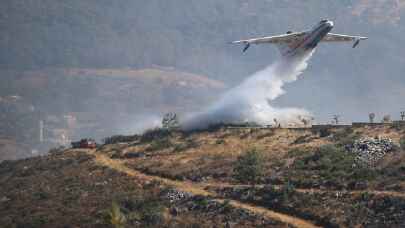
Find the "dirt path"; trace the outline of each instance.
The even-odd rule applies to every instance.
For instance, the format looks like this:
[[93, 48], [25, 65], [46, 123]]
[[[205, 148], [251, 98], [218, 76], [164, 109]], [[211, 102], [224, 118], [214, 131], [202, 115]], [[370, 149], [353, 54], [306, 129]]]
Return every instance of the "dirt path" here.
[[[129, 168], [119, 161], [111, 159], [104, 155], [99, 153], [97, 153], [93, 150], [86, 150], [85, 152], [94, 156], [97, 164], [108, 167], [115, 170], [126, 174], [129, 176], [136, 177], [137, 180], [146, 181], [159, 181], [167, 185], [172, 186], [181, 191], [182, 191], [197, 195], [209, 196], [215, 198], [215, 200], [222, 203], [224, 199], [220, 199], [215, 193], [204, 190], [204, 188], [196, 184], [190, 182], [186, 182], [176, 181], [156, 176], [147, 175]], [[230, 205], [250, 211], [256, 214], [260, 214], [267, 218], [271, 220], [276, 220], [297, 227], [304, 228], [319, 227], [308, 221], [299, 218], [284, 214], [273, 211], [266, 208], [244, 203], [234, 200], [230, 200]]]

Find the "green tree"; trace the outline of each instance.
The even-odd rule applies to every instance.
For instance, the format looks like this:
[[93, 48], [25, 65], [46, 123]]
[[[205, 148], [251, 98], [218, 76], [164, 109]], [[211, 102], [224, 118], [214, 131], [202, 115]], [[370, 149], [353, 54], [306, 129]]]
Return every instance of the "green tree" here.
[[165, 129], [175, 129], [179, 127], [179, 122], [178, 117], [176, 113], [169, 113], [165, 114], [162, 120], [162, 127]]
[[263, 160], [261, 154], [255, 149], [250, 149], [238, 157], [238, 158], [235, 164], [234, 171], [234, 178], [243, 183], [248, 183], [254, 185], [258, 182], [263, 175], [264, 169], [263, 164]]

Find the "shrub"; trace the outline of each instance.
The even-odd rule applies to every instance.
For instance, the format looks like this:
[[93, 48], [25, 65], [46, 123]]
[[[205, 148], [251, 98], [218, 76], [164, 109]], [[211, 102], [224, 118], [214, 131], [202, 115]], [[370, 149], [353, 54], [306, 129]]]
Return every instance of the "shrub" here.
[[318, 134], [319, 134], [319, 137], [324, 138], [322, 137], [326, 137], [330, 135], [331, 135], [331, 131], [328, 129], [330, 128], [324, 127], [322, 128], [321, 128], [315, 131], [313, 131], [313, 133]]
[[282, 187], [283, 199], [284, 201], [288, 201], [289, 197], [295, 192], [295, 187], [290, 181], [286, 181]]
[[333, 137], [333, 139], [337, 144], [339, 146], [352, 146], [355, 141], [356, 140], [360, 138], [360, 134], [359, 133], [355, 133], [353, 129], [351, 128], [345, 128], [342, 130], [340, 130], [335, 133]]
[[292, 149], [287, 152], [287, 156], [290, 158], [296, 157], [300, 157], [308, 153], [308, 150], [304, 148], [294, 148]]
[[53, 154], [62, 153], [66, 148], [64, 146], [60, 146], [58, 147], [52, 148], [49, 150], [49, 154]]
[[[42, 227], [46, 226], [49, 222], [48, 218], [47, 217], [43, 215], [39, 215], [32, 218], [31, 221], [26, 221], [29, 223], [25, 224], [18, 224], [17, 227], [32, 227], [34, 228], [39, 227], [37, 228]], [[11, 226], [14, 227], [16, 226]]]
[[141, 201], [140, 203], [140, 207], [137, 214], [140, 216], [142, 222], [143, 222], [149, 225], [155, 225], [159, 223], [163, 218], [162, 211], [163, 213], [163, 207], [161, 203], [159, 201], [155, 200], [149, 201], [150, 200], [146, 201]]
[[37, 191], [39, 192], [35, 192], [33, 195], [35, 199], [40, 200], [45, 200], [49, 199], [50, 196], [49, 193], [41, 191]]
[[193, 148], [197, 147], [198, 145], [198, 143], [191, 139], [187, 139], [184, 143], [179, 143], [174, 145], [173, 152], [179, 152]]
[[199, 198], [195, 199], [195, 204], [199, 206], [201, 208], [205, 208], [209, 205], [209, 201], [205, 198], [201, 197], [203, 198]]
[[107, 223], [111, 225], [115, 228], [124, 228], [127, 222], [127, 218], [125, 214], [122, 212], [120, 207], [118, 203], [114, 201], [113, 200], [111, 207], [107, 212], [107, 215], [105, 219]]
[[306, 143], [310, 141], [310, 135], [301, 135], [303, 136], [298, 136], [300, 137], [296, 138], [292, 144], [301, 144]]
[[156, 129], [152, 129], [148, 130], [141, 136], [140, 141], [143, 142], [149, 142], [157, 139], [161, 139], [166, 138], [169, 136], [170, 136], [170, 131], [166, 129], [158, 128], [154, 128]]
[[109, 144], [124, 143], [131, 142], [135, 141], [139, 139], [139, 137], [138, 135], [126, 136], [120, 135], [116, 135], [114, 136], [108, 137], [103, 139], [104, 144]]
[[255, 149], [252, 149], [239, 156], [235, 164], [234, 171], [234, 178], [243, 183], [247, 183], [254, 184], [263, 176], [263, 161], [262, 157], [259, 152]]
[[401, 136], [399, 143], [402, 150], [405, 150], [405, 136], [403, 136], [402, 138]]
[[225, 199], [222, 204], [223, 213], [226, 213], [224, 214], [228, 213], [232, 211], [232, 206], [229, 199]]
[[168, 130], [175, 129], [179, 128], [179, 121], [178, 117], [176, 113], [168, 113], [166, 114], [165, 114], [162, 120], [162, 126], [163, 128]]
[[366, 168], [355, 166], [355, 155], [351, 153], [346, 152], [342, 147], [338, 147], [334, 145], [324, 145], [317, 149], [314, 153], [308, 154], [294, 161], [292, 172], [290, 178], [296, 179], [299, 176], [304, 179], [310, 174], [308, 172], [315, 173], [319, 178], [320, 183], [327, 183], [336, 186], [342, 186], [349, 181], [357, 181], [372, 180], [375, 176], [375, 171]]
[[113, 203], [107, 214], [107, 222], [117, 228], [121, 228], [127, 225], [132, 225], [136, 222], [140, 222], [146, 225], [155, 225], [161, 222], [163, 218], [163, 211], [164, 207], [158, 198], [153, 197], [149, 197], [143, 198], [139, 197], [133, 198], [131, 197], [119, 202], [121, 202], [122, 208], [118, 203], [114, 202]]
[[147, 151], [154, 151], [166, 149], [172, 146], [173, 146], [169, 139], [167, 138], [163, 138], [161, 139], [155, 139], [150, 145], [147, 149]]
[[348, 153], [341, 148], [337, 147], [334, 145], [324, 145], [319, 148], [316, 152], [310, 159], [317, 165], [321, 172], [321, 176], [325, 176], [333, 175], [341, 170], [344, 171], [350, 171], [354, 163], [354, 155]]
[[181, 143], [180, 144], [176, 144], [173, 149], [173, 152], [181, 152], [188, 149], [188, 148], [187, 144]]

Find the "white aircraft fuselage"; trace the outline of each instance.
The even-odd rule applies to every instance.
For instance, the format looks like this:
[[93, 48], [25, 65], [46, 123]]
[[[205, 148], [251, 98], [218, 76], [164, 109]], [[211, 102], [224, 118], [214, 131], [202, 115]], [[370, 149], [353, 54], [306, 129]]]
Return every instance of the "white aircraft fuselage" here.
[[322, 20], [314, 26], [314, 28], [310, 30], [301, 32], [288, 32], [284, 34], [273, 36], [264, 37], [242, 40], [231, 42], [234, 44], [245, 44], [243, 51], [244, 52], [249, 48], [251, 44], [275, 44], [279, 49], [283, 57], [284, 56], [295, 56], [309, 51], [317, 47], [320, 42], [354, 42], [353, 47], [354, 48], [358, 45], [360, 41], [368, 39], [367, 37], [357, 36], [353, 36], [337, 34], [330, 33], [334, 26], [333, 22], [329, 20]]

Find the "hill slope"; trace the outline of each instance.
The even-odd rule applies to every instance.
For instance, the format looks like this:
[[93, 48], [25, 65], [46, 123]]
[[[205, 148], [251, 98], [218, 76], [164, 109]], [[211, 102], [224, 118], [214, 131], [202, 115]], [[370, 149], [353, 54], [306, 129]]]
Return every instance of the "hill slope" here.
[[[54, 147], [71, 140], [76, 140], [82, 137], [90, 136], [99, 140], [110, 135], [132, 132], [139, 132], [155, 124], [159, 124], [163, 114], [169, 112], [175, 112], [179, 114], [199, 110], [203, 106], [209, 104], [225, 87], [224, 83], [203, 76], [155, 66], [154, 68], [136, 69], [127, 69], [53, 68], [25, 71], [4, 70], [0, 72], [2, 76], [0, 87], [0, 138], [5, 137], [11, 138], [19, 144], [24, 144], [26, 148], [25, 156], [30, 156], [32, 148], [44, 153], [44, 148]], [[47, 145], [43, 147], [38, 147], [40, 136], [40, 120], [45, 127], [43, 139]], [[0, 155], [0, 160], [13, 158], [4, 153]], [[13, 155], [22, 158], [21, 153]], [[13, 96], [18, 98], [14, 99], [5, 99]]]
[[[103, 219], [111, 202], [116, 200], [129, 225], [142, 226], [149, 224], [156, 227], [189, 226], [200, 223], [201, 227], [209, 227], [213, 224], [238, 227], [254, 227], [261, 224], [267, 227], [278, 227], [287, 224], [297, 227], [379, 226], [402, 227], [405, 223], [405, 178], [404, 174], [405, 154], [400, 148], [387, 154], [372, 167], [354, 166], [355, 161], [350, 153], [341, 151], [341, 146], [348, 145], [356, 138], [381, 136], [391, 138], [396, 143], [405, 135], [405, 129], [387, 125], [383, 126], [348, 128], [330, 128], [327, 133], [313, 129], [238, 129], [220, 128], [209, 131], [187, 133], [177, 132], [151, 131], [142, 135], [127, 137], [114, 137], [115, 143], [102, 146], [96, 150], [67, 150], [54, 153], [48, 156], [0, 164], [0, 183], [3, 187], [0, 191], [0, 215], [2, 224], [39, 225], [50, 228], [55, 223], [85, 226], [107, 226], [108, 220]], [[256, 148], [264, 159], [265, 175], [254, 185], [246, 184], [234, 178], [234, 168], [237, 157], [252, 148]], [[153, 224], [148, 218], [157, 216]], [[155, 203], [151, 205], [145, 203], [145, 199]]]

